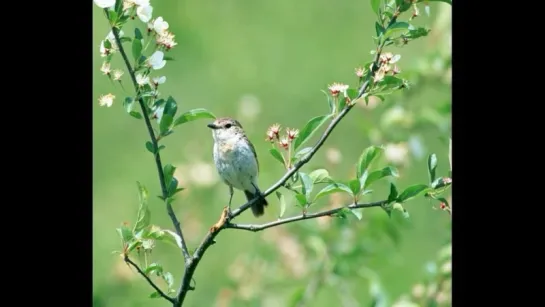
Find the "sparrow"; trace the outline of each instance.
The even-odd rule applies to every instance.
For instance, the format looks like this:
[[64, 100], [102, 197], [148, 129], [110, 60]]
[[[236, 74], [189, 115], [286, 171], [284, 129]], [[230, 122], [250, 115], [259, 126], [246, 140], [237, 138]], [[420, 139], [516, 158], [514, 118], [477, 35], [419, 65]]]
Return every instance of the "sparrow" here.
[[217, 118], [214, 122], [207, 125], [211, 130], [214, 142], [213, 151], [213, 158], [219, 175], [223, 181], [229, 188], [230, 196], [228, 208], [231, 213], [231, 204], [234, 192], [234, 188], [243, 191], [248, 201], [257, 197], [259, 198], [251, 207], [252, 212], [255, 217], [262, 216], [268, 203], [258, 187], [257, 182], [259, 171], [259, 164], [254, 146], [247, 137], [241, 125], [237, 120], [227, 117]]

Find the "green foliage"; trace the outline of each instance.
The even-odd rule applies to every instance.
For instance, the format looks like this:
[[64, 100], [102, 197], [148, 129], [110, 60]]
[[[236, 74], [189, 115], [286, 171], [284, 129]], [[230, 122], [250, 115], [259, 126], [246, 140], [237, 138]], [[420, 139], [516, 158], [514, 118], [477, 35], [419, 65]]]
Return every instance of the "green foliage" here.
[[318, 116], [311, 119], [307, 123], [293, 142], [293, 147], [295, 151], [310, 138], [325, 122], [329, 119], [331, 115], [321, 115], [323, 116]]

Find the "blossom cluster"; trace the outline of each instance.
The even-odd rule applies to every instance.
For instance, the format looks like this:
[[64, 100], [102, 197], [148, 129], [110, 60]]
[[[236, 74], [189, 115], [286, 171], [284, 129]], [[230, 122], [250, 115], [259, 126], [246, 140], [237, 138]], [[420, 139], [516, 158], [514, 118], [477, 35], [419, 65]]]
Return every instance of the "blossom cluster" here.
[[[144, 65], [144, 71], [135, 76], [138, 88], [143, 88], [147, 85], [152, 86], [154, 98], [159, 95], [157, 90], [158, 86], [166, 81], [166, 76], [160, 76], [151, 78], [149, 75], [152, 70], [158, 70], [162, 68], [166, 65], [165, 52], [177, 45], [174, 34], [169, 31], [169, 23], [162, 17], [152, 18], [153, 10], [149, 0], [123, 0], [121, 9], [125, 18], [138, 19], [146, 24], [148, 37], [151, 37], [155, 43], [155, 51], [143, 62], [136, 63], [136, 65]], [[121, 82], [124, 71], [119, 69], [112, 69], [111, 64], [111, 56], [119, 50], [119, 46], [114, 33], [111, 30], [104, 40], [101, 41], [100, 48], [100, 54], [105, 60], [100, 69], [102, 73], [115, 81]], [[98, 7], [108, 10], [115, 10], [115, 0], [93, 0]], [[102, 95], [99, 99], [99, 105], [110, 107], [113, 103], [114, 95], [112, 94]], [[120, 42], [124, 41], [124, 33], [121, 29], [117, 32]], [[150, 42], [145, 42], [142, 52], [143, 53]], [[118, 27], [118, 25], [111, 25]]]
[[286, 128], [286, 133], [284, 136], [280, 137], [281, 126], [278, 124], [274, 124], [269, 127], [266, 133], [266, 141], [271, 142], [277, 141], [279, 146], [286, 150], [288, 150], [291, 142], [297, 137], [299, 133], [299, 129], [294, 129]]

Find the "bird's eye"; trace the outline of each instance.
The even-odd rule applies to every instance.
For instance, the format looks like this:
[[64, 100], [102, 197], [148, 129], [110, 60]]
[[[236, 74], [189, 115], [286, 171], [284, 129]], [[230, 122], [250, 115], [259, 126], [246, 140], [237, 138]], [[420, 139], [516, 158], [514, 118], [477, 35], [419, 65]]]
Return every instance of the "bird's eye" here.
[[226, 124], [225, 127], [227, 129], [231, 128], [232, 126], [232, 124], [228, 123], [230, 124]]

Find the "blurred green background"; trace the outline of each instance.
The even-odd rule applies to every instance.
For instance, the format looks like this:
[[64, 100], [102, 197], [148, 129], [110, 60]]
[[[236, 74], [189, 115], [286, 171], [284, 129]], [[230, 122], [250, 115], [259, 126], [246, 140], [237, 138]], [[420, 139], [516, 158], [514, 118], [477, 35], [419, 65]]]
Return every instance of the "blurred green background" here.
[[[159, 89], [164, 99], [170, 94], [178, 101], [178, 113], [198, 107], [206, 108], [218, 116], [231, 116], [239, 119], [255, 145], [261, 163], [260, 184], [263, 190], [279, 179], [285, 170], [267, 153], [270, 145], [264, 141], [266, 128], [277, 121], [284, 127], [302, 128], [309, 118], [329, 112], [326, 98], [319, 90], [327, 90], [327, 85], [338, 81], [357, 87], [354, 69], [372, 60], [375, 15], [371, 11], [369, 1], [284, 0], [270, 1], [198, 1], [152, 0], [153, 17], [163, 16], [179, 44], [167, 54], [176, 58], [152, 76], [166, 75], [167, 81]], [[196, 291], [190, 292], [184, 306], [286, 306], [304, 291], [310, 291], [306, 306], [370, 306], [379, 287], [387, 307], [429, 274], [429, 263], [450, 239], [450, 215], [435, 209], [439, 205], [419, 197], [405, 205], [411, 216], [406, 220], [396, 215], [390, 219], [380, 208], [364, 209], [362, 221], [322, 219], [287, 225], [256, 233], [228, 230], [222, 232], [201, 262], [195, 275]], [[432, 28], [430, 35], [402, 47], [389, 46], [386, 50], [402, 56], [398, 64], [404, 77], [413, 83], [411, 90], [386, 97], [386, 101], [354, 108], [335, 130], [322, 149], [301, 171], [326, 168], [335, 179], [352, 179], [358, 155], [369, 145], [386, 145], [387, 152], [374, 168], [395, 164], [401, 174], [395, 181], [399, 188], [428, 181], [426, 158], [431, 152], [438, 155], [438, 176], [449, 176], [448, 141], [450, 130], [450, 5], [432, 2], [430, 17], [426, 16], [423, 5], [413, 24]], [[161, 194], [153, 157], [144, 147], [148, 137], [144, 121], [131, 118], [123, 109], [122, 100], [134, 93], [127, 75], [123, 77], [125, 89], [115, 86], [99, 71], [102, 61], [99, 51], [100, 42], [109, 32], [108, 23], [100, 8], [93, 6], [93, 306], [169, 306], [165, 300], [147, 298], [153, 289], [112, 251], [121, 250], [120, 240], [115, 230], [123, 221], [134, 223], [138, 206], [137, 181], [142, 182], [151, 193], [152, 224], [173, 229], [163, 204], [155, 195]], [[228, 201], [228, 190], [218, 179], [212, 160], [212, 138], [205, 119], [179, 126], [163, 143], [167, 148], [161, 152], [164, 164], [171, 163], [178, 167], [175, 175], [185, 189], [173, 204], [191, 251], [196, 247]], [[151, 257], [174, 274], [176, 286], [180, 281], [183, 263], [182, 255], [172, 246], [158, 245]], [[256, 223], [275, 220], [279, 211], [278, 200], [271, 194], [266, 215], [257, 221], [247, 210], [237, 221], [243, 223]], [[363, 201], [382, 200], [388, 195], [388, 181], [383, 179]], [[112, 92], [117, 98], [112, 108], [98, 107], [98, 96]], [[343, 196], [335, 195], [319, 202], [314, 209], [343, 204]], [[134, 23], [144, 30], [146, 26], [137, 19], [122, 30], [131, 35]], [[293, 200], [289, 198], [286, 215], [298, 214]], [[112, 62], [112, 68], [124, 69], [118, 52]], [[236, 193], [233, 202], [237, 206], [245, 201], [243, 193]]]

